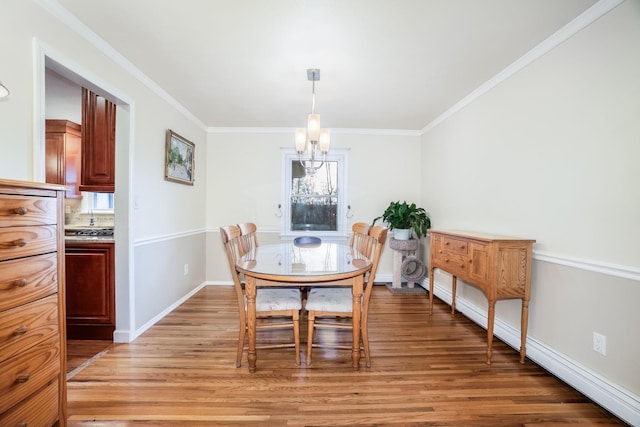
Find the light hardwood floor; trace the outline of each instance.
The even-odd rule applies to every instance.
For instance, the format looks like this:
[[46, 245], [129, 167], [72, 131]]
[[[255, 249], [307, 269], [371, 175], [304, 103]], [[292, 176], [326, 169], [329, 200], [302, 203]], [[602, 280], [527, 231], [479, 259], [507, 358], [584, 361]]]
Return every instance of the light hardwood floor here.
[[[521, 366], [518, 352], [495, 339], [492, 366], [485, 365], [486, 332], [457, 312], [453, 318], [444, 303], [436, 299], [433, 316], [428, 316], [428, 299], [423, 295], [391, 294], [385, 286], [376, 286], [372, 295], [369, 327], [371, 344], [372, 366], [353, 373], [349, 350], [314, 349], [312, 366], [295, 366], [293, 349], [259, 350], [257, 373], [249, 374], [245, 354], [242, 368], [234, 368], [238, 321], [233, 287], [209, 285], [130, 344], [113, 344], [107, 352], [74, 375], [68, 382], [68, 402], [69, 426], [299, 426], [383, 425], [414, 426], [434, 425], [453, 426], [609, 425], [625, 424], [567, 385], [528, 360]], [[265, 332], [258, 339], [265, 340], [289, 339], [290, 332]], [[319, 335], [319, 340], [349, 339], [348, 333], [340, 336]], [[300, 328], [305, 343], [306, 320]]]

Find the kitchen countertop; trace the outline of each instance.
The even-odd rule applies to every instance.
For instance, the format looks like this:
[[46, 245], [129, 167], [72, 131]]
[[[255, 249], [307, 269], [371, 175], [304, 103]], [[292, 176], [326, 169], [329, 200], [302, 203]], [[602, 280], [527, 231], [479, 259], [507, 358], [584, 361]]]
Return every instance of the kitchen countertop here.
[[83, 243], [87, 244], [92, 243], [114, 243], [115, 241], [114, 236], [65, 236], [65, 243]]

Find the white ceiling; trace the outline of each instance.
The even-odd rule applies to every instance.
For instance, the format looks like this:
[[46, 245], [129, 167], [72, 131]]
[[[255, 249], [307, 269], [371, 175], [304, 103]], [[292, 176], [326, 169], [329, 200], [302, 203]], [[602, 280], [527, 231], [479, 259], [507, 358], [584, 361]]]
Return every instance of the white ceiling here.
[[420, 130], [467, 95], [525, 54], [594, 4], [596, 0], [187, 0], [58, 0], [58, 2], [133, 64], [208, 127], [302, 127], [311, 108], [311, 82], [307, 81], [306, 68], [320, 68], [322, 77], [316, 84], [316, 112], [321, 114], [323, 127], [369, 129]]

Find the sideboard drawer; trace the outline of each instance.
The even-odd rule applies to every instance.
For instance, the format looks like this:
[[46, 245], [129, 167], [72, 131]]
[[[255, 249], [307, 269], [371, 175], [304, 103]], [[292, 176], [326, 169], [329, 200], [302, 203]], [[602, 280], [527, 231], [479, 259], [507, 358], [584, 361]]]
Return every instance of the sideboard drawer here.
[[57, 251], [57, 233], [56, 226], [29, 226], [24, 227], [0, 228], [0, 261], [10, 259], [18, 258]]
[[58, 306], [57, 295], [50, 296], [10, 310], [0, 312], [0, 361], [6, 360], [17, 354], [24, 349], [32, 346], [42, 341], [58, 332]]
[[14, 260], [5, 261], [0, 264], [0, 312], [39, 299], [57, 292], [57, 253], [48, 254]]
[[454, 253], [449, 253], [445, 252], [442, 256], [440, 260], [442, 264], [444, 269], [451, 274], [455, 276], [459, 277], [464, 280], [467, 275], [468, 269], [468, 258], [464, 256]]
[[58, 381], [54, 380], [43, 389], [0, 416], [0, 426], [52, 426], [57, 420], [57, 409], [59, 404], [58, 387]]
[[458, 239], [447, 236], [443, 237], [443, 251], [451, 252], [463, 255], [468, 255], [468, 243], [466, 240]]
[[57, 224], [56, 198], [50, 197], [10, 195], [0, 194], [0, 227], [40, 225], [53, 225]]
[[4, 412], [43, 387], [50, 381], [54, 380], [59, 373], [60, 367], [60, 344], [58, 336], [54, 336], [44, 342], [27, 350], [19, 355], [0, 363], [0, 400], [0, 413]]

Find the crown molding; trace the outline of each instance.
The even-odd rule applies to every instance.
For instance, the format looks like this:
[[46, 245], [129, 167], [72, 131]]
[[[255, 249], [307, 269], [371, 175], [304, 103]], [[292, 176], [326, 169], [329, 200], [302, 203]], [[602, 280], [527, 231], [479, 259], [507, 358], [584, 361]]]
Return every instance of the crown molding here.
[[[600, 0], [584, 12], [482, 85], [470, 93], [420, 130], [384, 129], [351, 129], [347, 128], [331, 129], [337, 134], [403, 136], [422, 136], [475, 100], [531, 63], [573, 36], [621, 4], [625, 0]], [[39, 5], [58, 19], [119, 65], [196, 125], [212, 134], [223, 133], [289, 133], [293, 132], [292, 128], [221, 127], [208, 127], [192, 113], [110, 45], [68, 11], [55, 0], [33, 0]]]
[[[256, 134], [293, 134], [296, 128], [268, 127], [208, 127], [206, 133], [213, 134], [237, 134], [241, 133]], [[395, 129], [371, 129], [349, 128], [331, 128], [331, 133], [341, 135], [371, 135], [394, 136], [421, 136], [421, 132], [417, 130]]]
[[521, 57], [482, 85], [463, 98], [457, 103], [433, 120], [420, 131], [421, 136], [427, 133], [456, 113], [502, 82], [506, 80], [536, 60], [576, 34], [624, 2], [624, 0], [600, 0], [592, 6]]
[[34, 0], [36, 4], [49, 12], [65, 25], [69, 28], [77, 33], [106, 56], [112, 60], [157, 95], [202, 129], [206, 129], [206, 125], [195, 116], [185, 107], [169, 94], [138, 68], [115, 49], [67, 10], [55, 0]]

